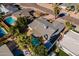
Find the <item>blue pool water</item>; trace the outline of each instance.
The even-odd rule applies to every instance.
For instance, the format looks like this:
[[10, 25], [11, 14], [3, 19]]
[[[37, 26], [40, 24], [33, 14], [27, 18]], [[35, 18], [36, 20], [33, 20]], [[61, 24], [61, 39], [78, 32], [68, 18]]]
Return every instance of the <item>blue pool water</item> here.
[[1, 27], [0, 30], [0, 38], [4, 36], [6, 33]]
[[5, 19], [5, 22], [10, 25], [13, 25], [11, 24], [15, 23], [16, 20], [14, 18], [10, 17], [9, 17]]
[[40, 42], [38, 38], [32, 37], [32, 44], [35, 46], [39, 46], [40, 44]]

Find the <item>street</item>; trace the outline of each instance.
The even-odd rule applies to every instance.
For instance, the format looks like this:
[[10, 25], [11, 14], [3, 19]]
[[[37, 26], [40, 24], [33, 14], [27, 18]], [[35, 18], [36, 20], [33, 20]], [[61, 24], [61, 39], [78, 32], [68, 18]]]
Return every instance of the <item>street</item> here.
[[29, 3], [25, 4], [23, 3], [19, 5], [25, 8], [30, 7], [32, 7], [38, 9], [45, 12], [49, 14], [52, 14], [53, 16], [53, 14], [52, 10], [49, 9], [38, 5], [35, 3]]

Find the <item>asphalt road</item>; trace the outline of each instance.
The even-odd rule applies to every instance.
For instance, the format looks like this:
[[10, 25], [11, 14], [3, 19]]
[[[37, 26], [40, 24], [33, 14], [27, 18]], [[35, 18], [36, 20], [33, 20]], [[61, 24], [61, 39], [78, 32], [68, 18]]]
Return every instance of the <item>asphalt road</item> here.
[[53, 16], [53, 11], [49, 9], [38, 5], [34, 3], [25, 3], [27, 4], [23, 3], [21, 4], [20, 5], [20, 6], [25, 7], [35, 7], [33, 8], [39, 9], [49, 14], [52, 14]]
[[[47, 8], [40, 6], [35, 3], [21, 3], [23, 4], [19, 4], [23, 7], [33, 7], [37, 9], [39, 9], [49, 14], [54, 15], [53, 11]], [[74, 18], [70, 16], [64, 16], [66, 17], [61, 17], [61, 19], [63, 19], [73, 23], [74, 24], [79, 25], [79, 19]]]

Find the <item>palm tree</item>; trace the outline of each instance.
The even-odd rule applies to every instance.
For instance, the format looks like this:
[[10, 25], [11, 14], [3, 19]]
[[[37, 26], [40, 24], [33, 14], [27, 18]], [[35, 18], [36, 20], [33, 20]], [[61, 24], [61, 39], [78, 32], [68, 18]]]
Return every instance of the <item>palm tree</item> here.
[[[35, 51], [36, 55], [42, 56], [46, 56], [47, 54], [47, 50], [45, 46], [43, 45], [41, 45], [37, 47], [33, 47], [35, 48], [34, 53]], [[40, 52], [39, 53], [39, 51], [40, 51]]]
[[73, 29], [72, 24], [69, 22], [65, 22], [65, 24], [69, 30]]
[[17, 39], [15, 41], [18, 45], [21, 50], [25, 49], [26, 44], [26, 40], [22, 34], [19, 34], [17, 37]]
[[16, 24], [17, 22], [17, 25], [16, 25], [20, 32], [20, 33], [24, 33], [27, 29], [28, 27], [27, 24], [28, 26], [27, 18], [25, 17], [18, 17]]
[[39, 36], [39, 40], [42, 44], [44, 42], [44, 38], [41, 36], [40, 38]]
[[19, 31], [17, 27], [15, 26], [13, 26], [9, 28], [9, 33], [15, 37], [16, 36], [19, 34]]
[[53, 12], [55, 16], [55, 19], [57, 17], [60, 12], [61, 8], [56, 4], [52, 4], [54, 5], [53, 8], [54, 6], [53, 11]]

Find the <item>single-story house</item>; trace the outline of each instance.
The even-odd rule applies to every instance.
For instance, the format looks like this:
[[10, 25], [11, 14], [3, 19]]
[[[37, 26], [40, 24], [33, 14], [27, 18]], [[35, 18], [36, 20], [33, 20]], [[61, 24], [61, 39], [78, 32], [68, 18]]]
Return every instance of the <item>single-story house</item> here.
[[65, 34], [63, 39], [60, 41], [61, 49], [67, 53], [67, 54], [75, 56], [79, 56], [79, 34], [71, 30], [69, 32]]
[[15, 6], [15, 3], [4, 3], [6, 4], [2, 3], [0, 5], [3, 5], [8, 11], [9, 9], [9, 13], [11, 13], [15, 12], [19, 10], [18, 7]]
[[41, 36], [45, 38], [44, 44], [49, 51], [55, 43], [57, 39], [58, 38], [60, 33], [64, 30], [65, 27], [64, 24], [56, 21], [52, 22], [54, 23], [49, 23], [46, 18], [39, 18], [37, 19], [36, 19], [31, 23], [28, 25], [29, 29], [32, 30], [34, 36], [39, 37]]
[[10, 11], [6, 8], [5, 7], [5, 6], [1, 4], [0, 7], [0, 13], [3, 13], [4, 11], [5, 14], [9, 12]]

